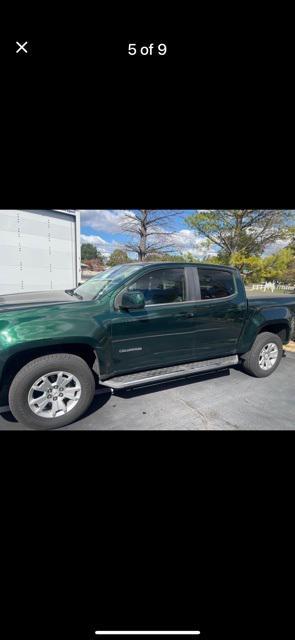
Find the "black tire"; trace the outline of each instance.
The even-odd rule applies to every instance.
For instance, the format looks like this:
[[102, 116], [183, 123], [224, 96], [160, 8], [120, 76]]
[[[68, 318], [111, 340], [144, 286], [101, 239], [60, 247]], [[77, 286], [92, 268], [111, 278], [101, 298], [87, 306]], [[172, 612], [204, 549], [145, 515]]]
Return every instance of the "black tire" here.
[[[242, 357], [243, 359], [243, 367], [247, 372], [253, 376], [260, 378], [266, 377], [270, 375], [275, 371], [279, 364], [283, 354], [283, 347], [282, 342], [279, 336], [270, 332], [263, 332], [257, 336], [250, 351]], [[270, 369], [262, 369], [259, 363], [259, 357], [264, 346], [270, 343], [274, 343], [278, 348], [278, 355], [276, 360]]]
[[[71, 354], [62, 353], [58, 354], [52, 354], [37, 358], [25, 365], [16, 375], [12, 382], [9, 392], [9, 407], [15, 419], [23, 425], [39, 429], [55, 429], [70, 424], [79, 418], [87, 409], [90, 405], [93, 399], [95, 390], [95, 383], [93, 373], [85, 361], [81, 358]], [[53, 418], [40, 417], [33, 412], [30, 407], [28, 401], [28, 397], [29, 391], [34, 383], [38, 378], [51, 372], [52, 371], [67, 371], [77, 377], [81, 387], [81, 395], [76, 405], [66, 414]]]

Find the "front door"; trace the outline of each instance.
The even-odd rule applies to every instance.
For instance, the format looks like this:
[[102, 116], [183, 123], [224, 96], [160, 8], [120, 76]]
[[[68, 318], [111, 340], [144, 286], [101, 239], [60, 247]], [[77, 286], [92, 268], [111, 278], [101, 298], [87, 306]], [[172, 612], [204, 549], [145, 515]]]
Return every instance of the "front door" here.
[[145, 369], [156, 367], [162, 367], [194, 359], [193, 343], [194, 329], [194, 300], [190, 300], [194, 295], [190, 274], [190, 268], [178, 267], [158, 267], [150, 270], [129, 285], [128, 289], [143, 291], [145, 299], [145, 308], [141, 310], [120, 310], [116, 301], [112, 321], [112, 340], [114, 373]]

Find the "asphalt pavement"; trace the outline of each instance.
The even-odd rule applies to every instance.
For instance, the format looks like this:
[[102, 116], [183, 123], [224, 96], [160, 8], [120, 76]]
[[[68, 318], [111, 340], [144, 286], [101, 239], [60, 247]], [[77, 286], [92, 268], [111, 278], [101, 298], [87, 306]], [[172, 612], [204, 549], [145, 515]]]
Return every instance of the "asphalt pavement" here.
[[[213, 430], [295, 430], [295, 353], [288, 352], [276, 371], [270, 377], [263, 379], [253, 378], [242, 371], [239, 366], [220, 372], [211, 373], [199, 379], [195, 376], [166, 384], [156, 385], [118, 392], [113, 395], [105, 387], [100, 387], [87, 414], [75, 423], [57, 431], [84, 430]], [[0, 430], [25, 430], [7, 410], [0, 409]]]

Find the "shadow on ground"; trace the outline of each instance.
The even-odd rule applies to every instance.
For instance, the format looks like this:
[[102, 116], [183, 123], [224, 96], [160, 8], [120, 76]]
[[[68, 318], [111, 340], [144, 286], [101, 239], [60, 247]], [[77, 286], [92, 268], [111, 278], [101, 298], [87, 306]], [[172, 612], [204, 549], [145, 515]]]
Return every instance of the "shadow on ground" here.
[[164, 389], [171, 389], [189, 385], [196, 382], [210, 379], [210, 380], [231, 375], [229, 369], [225, 369], [213, 372], [208, 372], [205, 374], [194, 374], [168, 382], [164, 383], [148, 383], [150, 384], [127, 389], [116, 390], [113, 395], [122, 398], [126, 398], [142, 396], [151, 393], [161, 392]]
[[[109, 402], [112, 398], [119, 397], [122, 399], [128, 399], [146, 395], [148, 394], [161, 392], [164, 389], [170, 389], [184, 387], [198, 381], [210, 380], [231, 375], [229, 368], [216, 371], [208, 372], [204, 374], [194, 374], [162, 383], [151, 382], [139, 387], [117, 390], [113, 394], [110, 389], [101, 385], [97, 389], [96, 394], [97, 394], [88, 410], [76, 421], [72, 423], [72, 425], [76, 424], [82, 419], [86, 419], [96, 412]], [[8, 411], [1, 414], [4, 424], [6, 421], [8, 430], [13, 424], [17, 428], [18, 423], [12, 414]], [[20, 424], [20, 429], [24, 429], [23, 428]]]

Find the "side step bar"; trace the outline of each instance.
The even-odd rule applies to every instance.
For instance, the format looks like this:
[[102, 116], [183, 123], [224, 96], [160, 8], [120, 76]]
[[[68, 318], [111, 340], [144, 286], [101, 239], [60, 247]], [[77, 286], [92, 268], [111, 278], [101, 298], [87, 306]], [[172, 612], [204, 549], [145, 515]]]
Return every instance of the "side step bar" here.
[[114, 389], [121, 389], [135, 386], [157, 381], [164, 381], [169, 379], [181, 377], [189, 374], [200, 373], [212, 370], [229, 367], [229, 366], [237, 364], [239, 360], [237, 355], [203, 361], [201, 361], [155, 369], [136, 373], [118, 376], [100, 382], [100, 384]]

